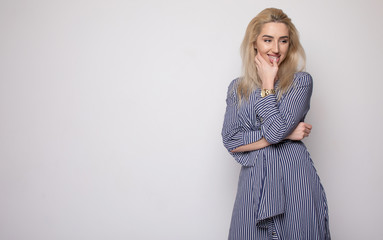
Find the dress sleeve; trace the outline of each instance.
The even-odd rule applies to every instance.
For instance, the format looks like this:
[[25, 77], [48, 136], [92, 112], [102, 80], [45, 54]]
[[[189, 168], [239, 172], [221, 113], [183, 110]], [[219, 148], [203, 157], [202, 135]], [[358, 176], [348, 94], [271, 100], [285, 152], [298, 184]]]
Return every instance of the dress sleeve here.
[[250, 166], [254, 164], [258, 151], [243, 152], [237, 153], [231, 153], [232, 150], [240, 146], [249, 144], [257, 141], [262, 138], [262, 134], [261, 130], [245, 130], [242, 125], [239, 119], [238, 112], [238, 102], [236, 94], [236, 86], [238, 82], [238, 78], [229, 85], [226, 101], [226, 109], [222, 131], [222, 135], [223, 143], [225, 147], [235, 159], [236, 161], [245, 166]]
[[283, 97], [283, 99], [278, 108], [276, 97], [275, 95], [270, 95], [259, 100], [255, 105], [255, 111], [262, 121], [262, 134], [267, 141], [272, 144], [275, 144], [281, 141], [291, 133], [296, 127], [301, 120], [302, 122], [310, 107], [310, 98], [311, 98], [313, 82], [310, 74], [301, 72], [296, 75], [291, 88], [289, 90]]

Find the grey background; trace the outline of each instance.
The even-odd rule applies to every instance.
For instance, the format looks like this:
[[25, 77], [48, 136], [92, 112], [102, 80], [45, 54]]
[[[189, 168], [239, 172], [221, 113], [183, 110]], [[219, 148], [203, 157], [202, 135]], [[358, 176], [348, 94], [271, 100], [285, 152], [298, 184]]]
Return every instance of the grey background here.
[[302, 42], [307, 54], [307, 70], [315, 78], [312, 105], [307, 121], [314, 125], [312, 134], [305, 140], [327, 193], [333, 239], [372, 239], [380, 235], [380, 220], [383, 212], [381, 139], [382, 131], [382, 81], [383, 31], [381, 27], [383, 2], [376, 0], [354, 1], [217, 1], [177, 1], [173, 0], [93, 1], [18, 1], [0, 0], [0, 239], [183, 239], [226, 239], [233, 205], [240, 166], [231, 158], [222, 145], [220, 134], [223, 119], [227, 86], [240, 72], [239, 47], [248, 22], [265, 7], [280, 7], [290, 16], [300, 32]]

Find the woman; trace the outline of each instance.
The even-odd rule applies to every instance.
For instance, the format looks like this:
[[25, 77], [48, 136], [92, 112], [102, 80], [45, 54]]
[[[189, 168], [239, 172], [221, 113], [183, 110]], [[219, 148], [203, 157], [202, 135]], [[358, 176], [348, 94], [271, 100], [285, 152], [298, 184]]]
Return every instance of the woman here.
[[282, 10], [270, 8], [262, 11], [248, 25], [244, 39], [241, 46], [241, 52], [243, 64], [243, 77], [233, 80], [228, 89], [227, 105], [222, 133], [224, 145], [236, 160], [242, 165], [229, 234], [229, 240], [277, 239], [294, 240], [330, 239], [327, 204], [326, 197], [318, 176], [305, 146], [300, 140], [309, 135], [311, 130], [311, 125], [303, 122], [309, 109], [312, 90], [312, 77], [307, 73], [298, 71], [299, 64], [304, 66], [305, 58], [304, 51], [299, 41], [297, 30], [288, 17]]

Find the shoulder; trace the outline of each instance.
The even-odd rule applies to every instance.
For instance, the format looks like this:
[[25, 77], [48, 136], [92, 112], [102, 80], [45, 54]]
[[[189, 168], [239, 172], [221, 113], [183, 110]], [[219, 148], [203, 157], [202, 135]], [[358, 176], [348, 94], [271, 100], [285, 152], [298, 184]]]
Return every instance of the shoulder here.
[[237, 101], [237, 91], [240, 80], [240, 78], [235, 78], [237, 79], [232, 80], [229, 85], [227, 92], [227, 98], [226, 100], [228, 105], [232, 105], [236, 103]]
[[293, 84], [297, 86], [312, 86], [313, 84], [313, 79], [311, 75], [309, 73], [305, 72], [298, 72], [294, 74]]
[[229, 85], [228, 90], [228, 95], [235, 95], [237, 92], [238, 87], [240, 80], [240, 78], [235, 78], [237, 79], [232, 80]]
[[235, 92], [238, 87], [240, 80], [240, 78], [235, 78], [237, 79], [232, 80], [228, 88], [229, 92], [231, 90], [235, 90]]

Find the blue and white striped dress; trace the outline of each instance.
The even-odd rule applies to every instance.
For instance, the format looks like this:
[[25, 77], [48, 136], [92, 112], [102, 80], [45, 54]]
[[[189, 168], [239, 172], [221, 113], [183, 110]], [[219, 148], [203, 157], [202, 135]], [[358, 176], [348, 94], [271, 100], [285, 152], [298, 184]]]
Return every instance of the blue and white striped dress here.
[[229, 234], [229, 240], [251, 240], [272, 239], [295, 240], [329, 240], [330, 236], [328, 220], [328, 211], [325, 193], [306, 147], [301, 141], [284, 140], [305, 117], [310, 107], [310, 100], [312, 92], [312, 78], [310, 74], [298, 71], [295, 75], [290, 89], [278, 99], [278, 93], [261, 98], [259, 89], [253, 91], [248, 99], [238, 105], [237, 90], [239, 79], [234, 79], [228, 88], [227, 105], [222, 133], [224, 146], [230, 151], [236, 148], [259, 140], [263, 137], [272, 145], [259, 150], [239, 153], [231, 153], [235, 160], [242, 165], [239, 180], [237, 194], [234, 206]]

